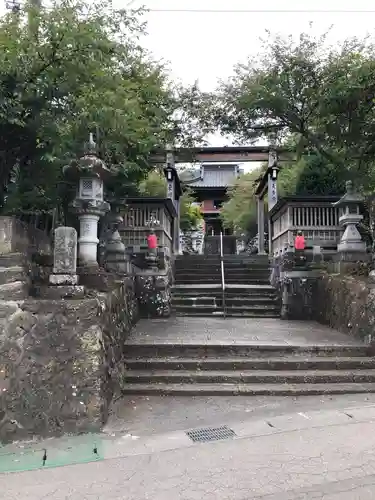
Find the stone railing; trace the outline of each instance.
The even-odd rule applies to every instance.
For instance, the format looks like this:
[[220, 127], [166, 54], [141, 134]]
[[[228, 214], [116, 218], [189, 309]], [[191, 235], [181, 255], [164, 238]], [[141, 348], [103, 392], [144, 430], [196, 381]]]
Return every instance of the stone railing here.
[[147, 238], [150, 228], [150, 221], [152, 218], [156, 221], [153, 226], [158, 242], [159, 248], [167, 249], [172, 253], [174, 233], [173, 235], [174, 220], [177, 215], [173, 202], [169, 199], [151, 198], [146, 197], [144, 198], [134, 198], [126, 200], [127, 204], [120, 212], [123, 218], [123, 222], [119, 228], [122, 240], [128, 250], [132, 250], [135, 254], [147, 250]]
[[332, 203], [338, 201], [339, 197], [332, 196], [328, 197], [303, 197], [293, 196], [280, 199], [270, 212], [270, 225], [271, 235], [270, 254], [275, 257], [284, 254], [294, 243], [294, 239], [298, 230], [302, 231], [305, 237], [307, 251], [311, 250], [313, 246], [320, 246], [325, 253], [332, 253], [336, 251], [343, 230], [339, 223], [339, 219], [338, 208], [332, 206]]

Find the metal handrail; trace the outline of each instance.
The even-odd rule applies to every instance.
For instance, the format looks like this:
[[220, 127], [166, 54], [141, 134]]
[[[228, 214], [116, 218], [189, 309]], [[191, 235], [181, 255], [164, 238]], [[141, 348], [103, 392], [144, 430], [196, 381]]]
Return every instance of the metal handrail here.
[[225, 292], [225, 283], [224, 268], [223, 247], [223, 234], [221, 231], [220, 236], [220, 250], [221, 270], [222, 290], [222, 294], [223, 312], [223, 316], [225, 319], [226, 315]]

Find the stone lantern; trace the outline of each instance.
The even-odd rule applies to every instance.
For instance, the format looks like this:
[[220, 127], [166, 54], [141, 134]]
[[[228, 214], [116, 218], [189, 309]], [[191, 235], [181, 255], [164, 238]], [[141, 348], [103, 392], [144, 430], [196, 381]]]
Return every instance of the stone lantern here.
[[98, 245], [99, 241], [98, 236], [98, 224], [100, 217], [110, 210], [110, 205], [104, 199], [104, 182], [110, 175], [109, 170], [101, 159], [97, 155], [96, 145], [93, 139], [93, 135], [90, 134], [88, 143], [85, 146], [84, 155], [78, 160], [73, 160], [69, 165], [64, 168], [64, 173], [68, 177], [76, 181], [78, 183], [76, 196], [71, 205], [74, 213], [78, 216], [79, 222], [78, 256], [80, 264], [84, 266], [98, 266], [97, 257]]
[[360, 194], [354, 192], [352, 181], [346, 181], [346, 193], [339, 201], [333, 204], [334, 206], [339, 208], [339, 222], [344, 228], [344, 232], [337, 248], [339, 252], [352, 255], [354, 257], [366, 253], [366, 243], [362, 239], [360, 234], [357, 228], [357, 224], [363, 219], [363, 215], [361, 215], [360, 210], [364, 200]]

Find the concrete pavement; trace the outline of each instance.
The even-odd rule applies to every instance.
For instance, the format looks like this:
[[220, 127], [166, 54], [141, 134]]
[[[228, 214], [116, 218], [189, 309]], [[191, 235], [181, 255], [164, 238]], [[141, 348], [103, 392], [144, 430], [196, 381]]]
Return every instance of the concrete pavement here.
[[375, 499], [375, 405], [368, 401], [357, 402], [356, 406], [342, 405], [343, 401], [313, 410], [310, 405], [295, 407], [294, 412], [262, 415], [258, 406], [258, 417], [224, 422], [237, 434], [234, 438], [208, 443], [193, 443], [183, 430], [179, 429], [140, 434], [118, 432], [104, 440], [103, 451], [104, 461], [30, 472], [0, 475], [0, 498], [5, 500], [18, 499], [39, 500], [45, 498], [53, 500], [75, 499], [168, 500], [218, 500], [305, 500], [309, 499], [340, 500]]

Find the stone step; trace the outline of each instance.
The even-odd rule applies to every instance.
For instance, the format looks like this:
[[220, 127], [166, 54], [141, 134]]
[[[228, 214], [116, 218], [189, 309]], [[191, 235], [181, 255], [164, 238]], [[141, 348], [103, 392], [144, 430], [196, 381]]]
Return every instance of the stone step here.
[[235, 295], [229, 295], [225, 295], [226, 304], [229, 306], [236, 306], [241, 305], [245, 306], [255, 304], [274, 304], [278, 302], [278, 298], [274, 295], [275, 296], [267, 295], [262, 295], [258, 294], [241, 296]]
[[23, 265], [25, 258], [23, 254], [21, 253], [9, 253], [7, 254], [1, 254], [0, 257], [0, 267], [23, 266]]
[[219, 276], [212, 278], [205, 276], [206, 277], [202, 278], [199, 276], [195, 276], [188, 280], [189, 279], [181, 279], [177, 277], [175, 277], [175, 283], [176, 285], [183, 284], [188, 284], [193, 285], [202, 283], [202, 279], [204, 279], [204, 282], [209, 285], [210, 284], [221, 284], [221, 277]]
[[126, 353], [129, 358], [185, 358], [203, 360], [209, 358], [213, 358], [219, 360], [231, 358], [241, 358], [260, 359], [279, 358], [288, 359], [295, 357], [324, 357], [329, 358], [346, 357], [363, 357], [367, 358], [369, 347], [363, 344], [331, 345], [303, 345], [269, 344], [249, 343], [245, 344], [237, 343], [229, 343], [222, 344], [208, 343], [204, 345], [200, 344], [163, 343], [145, 344], [133, 344], [129, 342], [126, 345]]
[[[264, 315], [268, 316], [279, 315], [280, 313], [280, 309], [277, 304], [273, 304], [261, 305], [254, 304], [250, 306], [226, 306], [226, 313], [237, 313], [241, 314], [243, 313], [247, 313], [251, 315], [257, 315], [261, 317]], [[180, 313], [191, 313], [195, 314], [200, 313], [205, 313], [209, 314], [214, 312], [218, 309], [222, 309], [221, 305], [220, 303], [212, 304], [202, 304], [198, 302], [194, 305], [194, 304], [185, 305], [187, 304], [174, 304], [173, 307], [174, 311]]]
[[12, 314], [16, 312], [19, 308], [19, 304], [17, 301], [13, 300], [0, 300], [0, 320], [2, 319], [6, 319]]
[[232, 395], [260, 396], [262, 395], [283, 396], [307, 396], [325, 394], [345, 394], [368, 393], [375, 393], [375, 383], [347, 383], [325, 384], [224, 384], [125, 384], [122, 390], [123, 394], [151, 395], [155, 394], [166, 395], [195, 396]]
[[192, 271], [189, 272], [191, 273], [176, 273], [175, 276], [175, 280], [178, 281], [188, 281], [194, 279], [200, 280], [200, 282], [205, 283], [209, 283], [211, 280], [216, 279], [220, 279], [221, 282], [221, 274], [220, 272], [214, 273], [199, 273]]
[[204, 306], [221, 305], [222, 301], [222, 297], [208, 296], [199, 296], [195, 297], [177, 296], [172, 295], [172, 305], [179, 306], [194, 306], [198, 304]]
[[234, 311], [230, 309], [227, 308], [225, 311], [225, 317], [230, 318], [259, 318], [257, 319], [264, 318], [273, 318], [275, 319], [280, 318], [281, 313], [280, 308], [276, 309], [272, 311], [246, 311], [248, 310], [240, 311]]
[[[204, 275], [206, 276], [196, 274], [189, 277], [185, 277], [175, 276], [175, 284], [195, 284], [206, 283], [204, 284], [216, 283], [221, 284], [222, 280], [221, 275], [212, 276]], [[243, 278], [244, 279], [236, 278], [225, 278], [225, 284], [242, 285], [265, 285], [269, 284], [269, 279]]]
[[20, 266], [10, 266], [8, 267], [0, 267], [0, 285], [17, 281], [22, 281], [26, 278], [24, 270], [24, 268]]
[[149, 358], [127, 359], [124, 362], [127, 369], [134, 370], [195, 370], [206, 371], [221, 370], [225, 371], [232, 370], [265, 370], [269, 371], [298, 370], [367, 370], [375, 369], [375, 358], [365, 357], [313, 357], [287, 356], [289, 357], [271, 358], [258, 358], [240, 357], [216, 359], [212, 358], [197, 359], [193, 358]]
[[[225, 294], [226, 299], [233, 301], [243, 301], [256, 302], [257, 300], [262, 301], [278, 300], [278, 297], [275, 291], [250, 291], [246, 293], [241, 292], [237, 293], [233, 293], [226, 289]], [[214, 298], [222, 298], [222, 287], [220, 287], [211, 290], [207, 289], [202, 290], [198, 289], [195, 290], [191, 289], [185, 291], [178, 289], [172, 289], [172, 297], [177, 299], [181, 299], [186, 298], [187, 300], [191, 300], [194, 298], [200, 298], [200, 297], [213, 299]]]
[[220, 260], [220, 256], [217, 254], [212, 254], [210, 255], [182, 255], [176, 256], [175, 261], [176, 265], [178, 263], [190, 262], [188, 263], [203, 263], [216, 261]]
[[261, 284], [265, 285], [270, 283], [270, 282], [269, 278], [258, 278], [260, 279], [252, 278], [245, 278], [247, 277], [241, 278], [229, 277], [225, 277], [225, 284], [232, 284], [236, 285], [236, 284], [240, 285], [241, 284], [251, 284], [256, 285]]
[[268, 263], [269, 259], [268, 255], [251, 255], [247, 256], [237, 255], [224, 255], [224, 260], [229, 263], [241, 263], [245, 265], [250, 264]]
[[283, 371], [244, 370], [242, 371], [188, 371], [180, 370], [150, 371], [128, 370], [122, 380], [123, 384], [153, 384], [157, 383], [164, 384], [177, 384], [196, 383], [209, 384], [213, 383], [218, 384], [302, 384], [315, 384], [358, 383], [375, 383], [375, 369], [370, 370], [305, 370]]
[[199, 317], [203, 318], [212, 317], [220, 317], [245, 318], [252, 318], [257, 319], [266, 318], [273, 319], [280, 318], [280, 311], [278, 310], [250, 311], [252, 310], [238, 311], [233, 311], [229, 309], [225, 309], [225, 314], [223, 308], [218, 307], [213, 310], [202, 309], [198, 309], [182, 310], [178, 308], [173, 308], [172, 311], [177, 317]]
[[[278, 301], [276, 298], [267, 295], [261, 296], [246, 297], [241, 297], [235, 296], [225, 297], [225, 302], [228, 307], [252, 307], [252, 305], [278, 305]], [[198, 295], [194, 296], [178, 295], [172, 294], [172, 304], [179, 305], [184, 305], [205, 304], [209, 305], [216, 304], [222, 304], [222, 294], [218, 294], [217, 296], [212, 296]]]
[[24, 298], [28, 296], [28, 288], [26, 283], [22, 281], [14, 281], [16, 282], [1, 284], [0, 287], [0, 300], [15, 300]]
[[203, 318], [212, 317], [224, 317], [224, 310], [220, 307], [215, 308], [206, 308], [194, 309], [192, 308], [188, 310], [184, 309], [180, 310], [179, 308], [172, 308], [172, 314], [179, 317], [199, 317]]
[[224, 257], [223, 261], [226, 269], [236, 270], [240, 269], [253, 270], [268, 270], [272, 267], [271, 266], [267, 260], [267, 262], [251, 263], [233, 262], [227, 261]]

